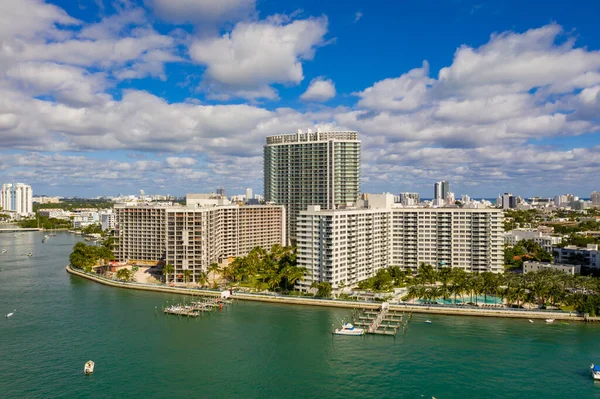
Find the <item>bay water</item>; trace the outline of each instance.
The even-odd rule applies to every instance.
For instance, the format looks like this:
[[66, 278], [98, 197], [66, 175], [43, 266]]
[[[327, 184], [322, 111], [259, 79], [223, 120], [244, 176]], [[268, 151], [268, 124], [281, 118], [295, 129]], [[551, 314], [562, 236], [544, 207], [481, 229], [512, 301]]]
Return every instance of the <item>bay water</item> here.
[[[8, 250], [0, 259], [0, 398], [311, 398], [600, 398], [600, 386], [591, 381], [589, 363], [600, 362], [600, 325], [579, 323], [547, 325], [538, 321], [532, 324], [524, 320], [429, 315], [433, 324], [424, 323], [427, 315], [414, 314], [405, 336], [340, 337], [331, 335], [332, 324], [349, 315], [349, 310], [302, 306], [240, 302], [205, 317], [189, 319], [160, 314], [161, 304], [185, 301], [181, 296], [112, 288], [67, 274], [65, 269], [72, 246], [82, 238], [61, 232], [42, 244], [43, 233], [27, 232], [14, 237], [12, 233], [0, 233], [0, 247]], [[92, 376], [83, 376], [83, 364], [90, 359], [97, 363]], [[16, 308], [13, 318], [3, 317]]]

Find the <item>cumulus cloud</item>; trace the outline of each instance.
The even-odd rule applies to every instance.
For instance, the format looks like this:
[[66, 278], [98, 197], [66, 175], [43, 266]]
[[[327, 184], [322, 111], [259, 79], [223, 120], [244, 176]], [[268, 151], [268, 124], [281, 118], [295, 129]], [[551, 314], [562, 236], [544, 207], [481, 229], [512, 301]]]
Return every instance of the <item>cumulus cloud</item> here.
[[326, 101], [336, 96], [336, 92], [335, 85], [331, 79], [324, 79], [321, 77], [312, 80], [309, 86], [306, 91], [302, 94], [300, 98], [305, 101]]
[[145, 3], [154, 10], [157, 15], [167, 21], [174, 23], [213, 23], [237, 21], [252, 14], [255, 9], [256, 0], [145, 0]]
[[[527, 184], [528, 189], [548, 192], [547, 179], [552, 178], [556, 187], [594, 188], [600, 171], [600, 147], [574, 148], [538, 144], [545, 138], [558, 139], [600, 133], [600, 52], [578, 46], [556, 23], [521, 33], [507, 32], [492, 35], [487, 43], [478, 47], [460, 46], [446, 67], [432, 72], [427, 62], [355, 92], [356, 104], [333, 107], [322, 106], [302, 112], [288, 107], [262, 107], [256, 104], [227, 103], [218, 105], [198, 101], [170, 102], [153, 92], [117, 86], [120, 81], [148, 77], [166, 80], [165, 63], [185, 61], [179, 49], [188, 42], [179, 34], [166, 35], [155, 30], [144, 11], [134, 6], [119, 8], [118, 12], [92, 25], [72, 18], [61, 9], [38, 0], [0, 2], [0, 180], [18, 178], [43, 186], [50, 180], [58, 186], [112, 192], [134, 186], [156, 187], [164, 192], [179, 193], [188, 189], [211, 190], [224, 184], [228, 188], [262, 187], [262, 146], [267, 135], [295, 132], [297, 128], [358, 129], [363, 147], [363, 188], [368, 191], [403, 189], [430, 191], [429, 182], [443, 178], [450, 179], [457, 191], [471, 187], [475, 193]], [[325, 44], [327, 17], [299, 19], [276, 15], [264, 20], [239, 22], [219, 37], [195, 36], [189, 43], [191, 61], [206, 67], [201, 85], [206, 100], [226, 101], [232, 97], [276, 100], [279, 94], [272, 84], [297, 85], [304, 80], [303, 62], [312, 59], [317, 48]], [[336, 95], [333, 81], [315, 77], [301, 98], [306, 101], [326, 101]], [[92, 152], [103, 151], [123, 155], [133, 152], [146, 154], [148, 159], [124, 161], [99, 159]], [[151, 7], [166, 21], [184, 17], [156, 11], [164, 2], [154, 0]], [[224, 9], [210, 18], [235, 21], [222, 1]], [[194, 2], [200, 8], [217, 2]], [[176, 10], [183, 2], [168, 2]], [[246, 2], [252, 13], [255, 2]], [[83, 155], [65, 155], [79, 150]]]
[[208, 82], [217, 84], [221, 90], [234, 92], [244, 90], [255, 93], [267, 94], [269, 98], [273, 97], [273, 91], [264, 88], [272, 83], [297, 84], [304, 79], [302, 61], [312, 59], [316, 48], [323, 44], [328, 22], [326, 17], [313, 18], [292, 21], [286, 16], [273, 16], [263, 21], [250, 23], [241, 21], [231, 31], [218, 38], [207, 38], [195, 40], [190, 47], [190, 56], [195, 62], [206, 66], [205, 78]]

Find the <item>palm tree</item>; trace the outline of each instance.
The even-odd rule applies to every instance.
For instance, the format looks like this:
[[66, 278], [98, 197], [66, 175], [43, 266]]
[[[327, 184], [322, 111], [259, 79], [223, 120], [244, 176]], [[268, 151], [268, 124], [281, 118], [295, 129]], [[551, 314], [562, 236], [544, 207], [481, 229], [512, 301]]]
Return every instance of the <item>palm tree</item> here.
[[218, 263], [214, 262], [209, 265], [208, 270], [207, 268], [208, 273], [212, 273], [213, 281], [213, 288], [215, 285], [215, 277], [216, 273], [220, 271], [220, 267]]
[[117, 279], [124, 281], [129, 281], [131, 278], [131, 274], [132, 274], [130, 270], [126, 268], [122, 268], [118, 270], [116, 274]]
[[174, 266], [170, 264], [165, 264], [163, 267], [163, 268], [162, 272], [165, 277], [165, 283], [168, 283], [168, 275], [173, 273], [174, 271]]
[[197, 278], [196, 277], [196, 282], [201, 286], [203, 286], [207, 284], [208, 280], [207, 275], [206, 273], [201, 271], [200, 273], [199, 271]]
[[191, 274], [191, 271], [189, 269], [185, 269], [183, 274], [184, 278], [184, 281], [186, 284], [189, 283]]

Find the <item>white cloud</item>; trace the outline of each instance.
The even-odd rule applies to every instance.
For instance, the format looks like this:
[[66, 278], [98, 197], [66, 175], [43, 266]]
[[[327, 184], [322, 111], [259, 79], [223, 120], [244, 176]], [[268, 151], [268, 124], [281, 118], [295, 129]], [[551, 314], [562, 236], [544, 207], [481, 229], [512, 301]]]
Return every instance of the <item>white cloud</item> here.
[[194, 165], [198, 162], [194, 159], [189, 157], [169, 157], [165, 160], [167, 164], [167, 165], [172, 168], [178, 168], [189, 167]]
[[253, 13], [255, 8], [255, 0], [145, 0], [145, 3], [154, 10], [157, 15], [167, 21], [175, 23], [203, 23], [237, 21]]
[[286, 16], [273, 16], [263, 21], [254, 23], [239, 22], [232, 31], [218, 38], [197, 39], [190, 47], [190, 56], [196, 62], [206, 66], [205, 79], [211, 82], [216, 82], [221, 90], [235, 92], [240, 90], [265, 92], [265, 87], [272, 83], [297, 84], [304, 80], [302, 61], [312, 59], [316, 48], [324, 43], [324, 36], [327, 31], [327, 17], [290, 21]]
[[[71, 17], [59, 7], [50, 4], [46, 4], [43, 0], [2, 0], [0, 3], [0, 39], [15, 38], [33, 38], [39, 35], [50, 37], [56, 37], [63, 36], [56, 28], [56, 24], [69, 25], [78, 25], [79, 21]], [[2, 44], [6, 46], [7, 42]]]
[[336, 92], [335, 85], [331, 79], [323, 79], [321, 76], [320, 78], [316, 78], [311, 81], [309, 86], [305, 92], [301, 95], [300, 99], [307, 101], [326, 101], [336, 96]]
[[394, 111], [410, 111], [425, 105], [428, 87], [435, 81], [428, 77], [429, 71], [429, 65], [425, 60], [422, 67], [414, 69], [397, 78], [386, 79], [378, 82], [361, 92], [355, 94], [361, 98], [357, 105], [368, 109]]
[[354, 24], [355, 23], [356, 23], [362, 18], [363, 14], [362, 12], [358, 11], [355, 14]]

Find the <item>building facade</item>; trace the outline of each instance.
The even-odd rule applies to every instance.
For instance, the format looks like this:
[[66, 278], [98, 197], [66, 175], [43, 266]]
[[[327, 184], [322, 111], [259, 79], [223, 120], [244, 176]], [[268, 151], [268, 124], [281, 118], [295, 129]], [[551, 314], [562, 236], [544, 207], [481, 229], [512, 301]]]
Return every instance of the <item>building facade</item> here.
[[534, 261], [525, 261], [523, 264], [523, 273], [538, 272], [544, 270], [557, 270], [571, 275], [580, 274], [581, 266], [579, 265], [558, 264]]
[[357, 201], [360, 191], [360, 152], [361, 146], [357, 132], [310, 132], [304, 133], [300, 131], [296, 134], [282, 135], [268, 137], [264, 149], [264, 191], [265, 201], [286, 206], [287, 215], [287, 232], [290, 239], [296, 240], [296, 221], [300, 211], [306, 210], [309, 205], [318, 205], [323, 209], [334, 209], [338, 206]]
[[597, 192], [595, 191], [591, 193], [590, 200], [592, 206], [595, 207], [600, 207], [600, 192]]
[[555, 262], [558, 263], [570, 264], [593, 268], [600, 268], [600, 252], [597, 244], [589, 244], [584, 248], [571, 245], [564, 247], [553, 247], [553, 253]]
[[374, 208], [324, 210], [311, 206], [307, 211], [300, 212], [298, 223], [298, 265], [310, 270], [304, 284], [309, 285], [313, 281], [328, 281], [336, 288], [342, 283], [349, 285], [374, 276], [379, 269], [394, 265], [406, 269], [417, 270], [421, 264], [430, 264], [435, 267], [445, 267], [460, 268], [469, 272], [482, 272], [487, 271], [498, 273], [503, 271], [503, 216], [501, 211], [496, 209], [424, 208], [403, 208], [381, 209]]
[[285, 245], [285, 207], [275, 205], [253, 206], [222, 205], [197, 207], [175, 206], [168, 204], [159, 205], [140, 205], [134, 206], [116, 205], [118, 246], [114, 254], [119, 262], [130, 261], [138, 263], [154, 264], [163, 261], [174, 266], [174, 280], [183, 281], [183, 274], [186, 269], [191, 271], [190, 281], [196, 282], [200, 272], [205, 272], [211, 263], [224, 261], [231, 257], [246, 256], [252, 248], [259, 246], [269, 250], [275, 244]]
[[531, 240], [538, 244], [546, 251], [551, 254], [552, 254], [553, 247], [561, 243], [562, 239], [561, 237], [548, 235], [536, 230], [512, 230], [504, 233], [504, 243], [508, 245], [514, 246], [518, 242], [522, 240]]
[[399, 194], [399, 203], [400, 203], [405, 206], [418, 206], [420, 202], [420, 197], [419, 193], [413, 192], [404, 192]]
[[106, 211], [103, 211], [99, 213], [102, 231], [111, 231], [115, 229], [116, 225], [116, 216], [111, 209]]
[[0, 193], [0, 207], [6, 211], [11, 211], [21, 215], [33, 214], [33, 198], [31, 186], [21, 183], [17, 183], [15, 184], [3, 184]]
[[445, 200], [447, 196], [450, 191], [450, 185], [448, 181], [439, 181], [441, 182], [436, 182], [434, 185], [434, 194], [433, 199], [436, 200]]

